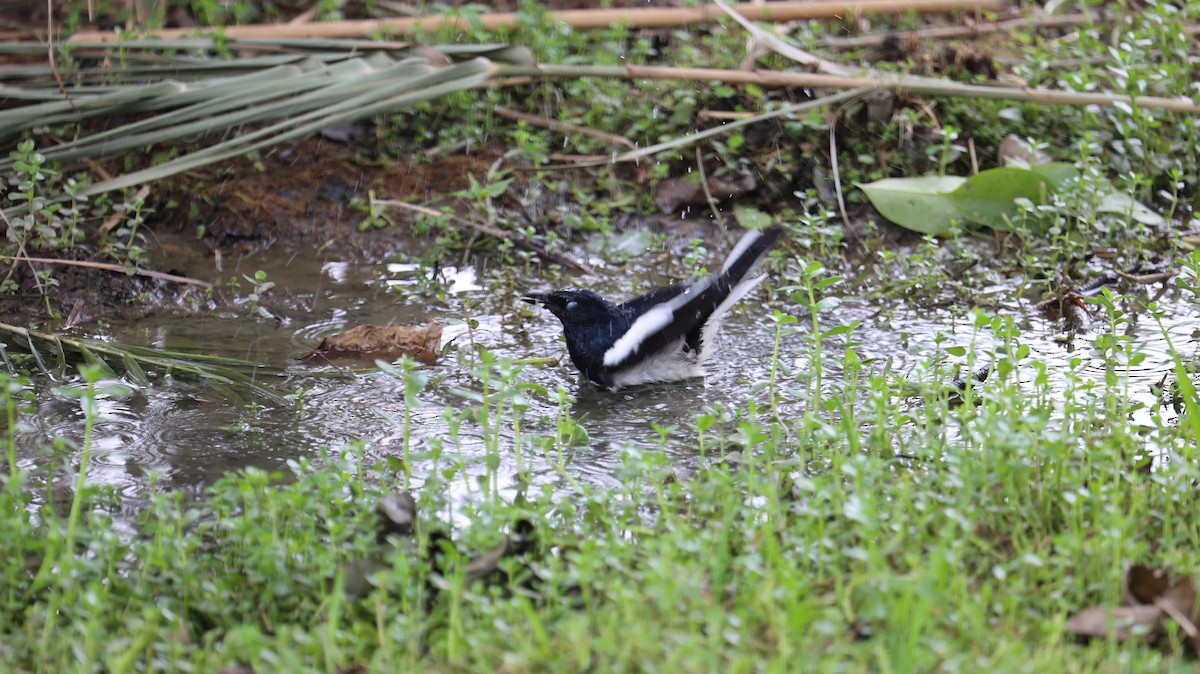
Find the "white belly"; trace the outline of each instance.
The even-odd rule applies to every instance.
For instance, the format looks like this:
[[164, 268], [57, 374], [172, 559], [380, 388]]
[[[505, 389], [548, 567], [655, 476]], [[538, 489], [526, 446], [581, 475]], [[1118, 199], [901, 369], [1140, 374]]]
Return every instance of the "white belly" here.
[[642, 384], [671, 382], [704, 376], [704, 369], [694, 354], [687, 354], [681, 350], [683, 340], [681, 339], [669, 349], [665, 349], [658, 355], [646, 359], [628, 368], [615, 373], [612, 378], [613, 383], [612, 390]]

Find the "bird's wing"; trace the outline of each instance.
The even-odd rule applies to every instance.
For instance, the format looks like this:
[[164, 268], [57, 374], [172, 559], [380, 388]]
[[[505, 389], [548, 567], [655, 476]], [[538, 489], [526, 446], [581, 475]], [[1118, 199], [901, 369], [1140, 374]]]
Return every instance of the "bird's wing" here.
[[719, 274], [690, 284], [680, 284], [659, 290], [621, 305], [620, 309], [643, 310], [630, 327], [604, 354], [603, 365], [610, 368], [626, 364], [637, 355], [644, 357], [655, 354], [682, 339], [694, 353], [711, 344], [720, 316], [754, 287], [761, 279], [743, 280], [746, 275], [766, 253], [783, 232], [779, 227], [748, 232], [735, 247]]
[[[708, 304], [715, 304], [712, 289], [714, 278], [708, 278], [687, 285], [666, 295], [669, 299], [654, 304], [635, 319], [629, 328], [604, 354], [603, 363], [605, 367], [613, 367], [623, 364], [637, 354], [653, 354], [682, 338], [694, 328]], [[639, 306], [643, 308], [650, 305], [638, 298]]]

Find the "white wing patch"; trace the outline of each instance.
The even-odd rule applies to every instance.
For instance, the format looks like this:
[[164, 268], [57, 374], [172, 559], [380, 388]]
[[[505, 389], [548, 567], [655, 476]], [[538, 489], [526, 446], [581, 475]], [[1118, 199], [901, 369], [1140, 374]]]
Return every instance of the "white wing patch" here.
[[652, 308], [636, 320], [627, 332], [623, 335], [605, 352], [603, 364], [610, 367], [621, 362], [637, 351], [647, 337], [661, 330], [671, 323], [674, 316], [674, 311], [667, 303]]
[[703, 292], [712, 282], [712, 278], [699, 281], [675, 297], [645, 312], [629, 328], [604, 354], [603, 364], [607, 367], [615, 366], [639, 351], [642, 344], [651, 336], [667, 327], [673, 320], [677, 309], [692, 299], [694, 293]]

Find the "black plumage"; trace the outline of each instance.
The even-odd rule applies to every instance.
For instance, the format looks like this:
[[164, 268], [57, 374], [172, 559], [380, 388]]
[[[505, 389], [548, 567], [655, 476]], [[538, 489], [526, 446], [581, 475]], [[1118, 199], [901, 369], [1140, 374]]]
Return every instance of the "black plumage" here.
[[612, 390], [643, 383], [668, 382], [703, 375], [702, 364], [711, 356], [720, 319], [731, 307], [763, 279], [747, 277], [783, 233], [779, 227], [746, 233], [720, 271], [706, 278], [670, 285], [614, 306], [590, 289], [568, 288], [544, 294], [532, 293], [524, 296], [525, 301], [542, 304], [561, 321], [572, 363], [595, 385]]

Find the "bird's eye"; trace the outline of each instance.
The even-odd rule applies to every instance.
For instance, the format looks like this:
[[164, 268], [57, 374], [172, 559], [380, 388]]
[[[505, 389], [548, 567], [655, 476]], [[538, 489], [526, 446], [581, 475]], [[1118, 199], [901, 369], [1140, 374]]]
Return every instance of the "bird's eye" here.
[[577, 302], [575, 301], [569, 301], [566, 305], [566, 309], [569, 311], [574, 310], [577, 306]]

